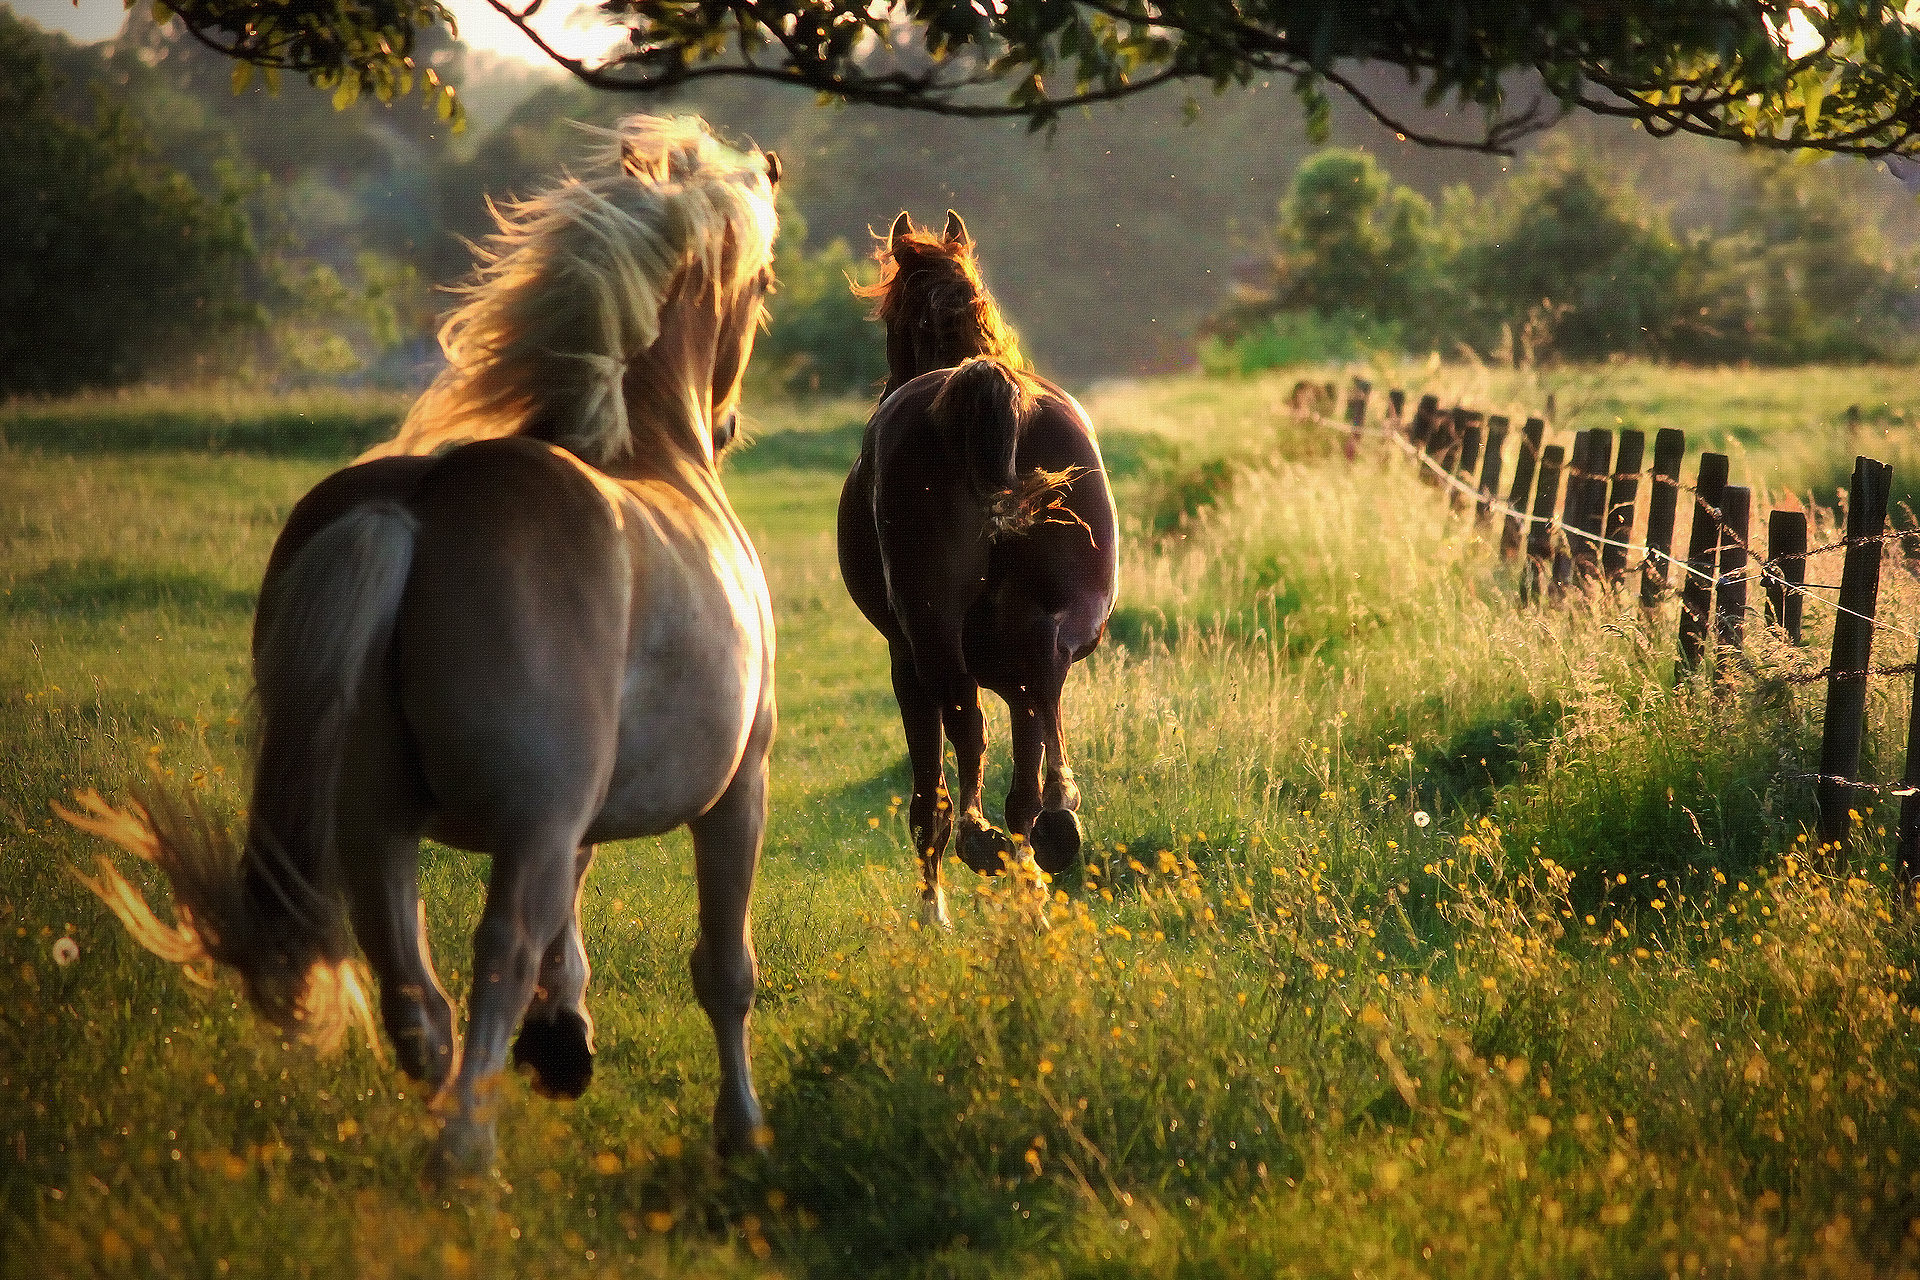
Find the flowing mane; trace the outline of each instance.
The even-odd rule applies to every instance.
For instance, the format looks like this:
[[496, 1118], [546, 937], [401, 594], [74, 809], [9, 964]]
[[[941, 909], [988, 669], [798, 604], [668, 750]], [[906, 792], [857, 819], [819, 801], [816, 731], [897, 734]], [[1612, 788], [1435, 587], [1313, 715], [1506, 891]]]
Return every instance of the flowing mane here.
[[970, 239], [950, 240], [931, 230], [912, 229], [883, 241], [875, 254], [882, 274], [873, 285], [853, 287], [855, 295], [876, 300], [874, 318], [890, 327], [909, 317], [923, 317], [935, 328], [934, 347], [950, 356], [953, 364], [972, 356], [992, 357], [1020, 372], [1028, 369], [1013, 328], [1003, 317], [983, 283]]
[[764, 153], [736, 151], [715, 139], [697, 117], [632, 117], [611, 130], [594, 129], [606, 142], [586, 179], [568, 177], [529, 199], [493, 209], [498, 229], [476, 250], [480, 262], [439, 333], [448, 366], [417, 401], [396, 436], [361, 457], [430, 453], [447, 443], [524, 434], [538, 435], [599, 466], [628, 454], [633, 448], [622, 387], [628, 359], [655, 342], [662, 305], [683, 269], [698, 260], [725, 297], [747, 285], [770, 262], [777, 221]]

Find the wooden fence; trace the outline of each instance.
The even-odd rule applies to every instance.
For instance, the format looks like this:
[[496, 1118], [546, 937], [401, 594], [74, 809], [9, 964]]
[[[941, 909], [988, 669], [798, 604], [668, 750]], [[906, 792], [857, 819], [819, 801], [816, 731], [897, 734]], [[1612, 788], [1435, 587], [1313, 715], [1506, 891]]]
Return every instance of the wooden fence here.
[[[1643, 431], [1596, 428], [1576, 433], [1571, 452], [1545, 442], [1551, 409], [1522, 423], [1511, 478], [1502, 477], [1511, 419], [1421, 396], [1409, 415], [1404, 391], [1390, 390], [1376, 425], [1368, 426], [1372, 385], [1355, 377], [1338, 420], [1329, 415], [1339, 393], [1335, 384], [1295, 387], [1294, 416], [1344, 433], [1343, 452], [1351, 461], [1368, 434], [1388, 438], [1421, 465], [1423, 478], [1447, 490], [1450, 509], [1481, 524], [1501, 521], [1500, 555], [1519, 562], [1521, 603], [1559, 600], [1569, 592], [1637, 592], [1641, 607], [1651, 611], [1678, 589], [1677, 683], [1708, 667], [1716, 677], [1744, 651], [1751, 582], [1764, 585], [1764, 623], [1799, 646], [1806, 599], [1836, 609], [1830, 663], [1805, 681], [1825, 679], [1827, 692], [1818, 776], [1819, 838], [1839, 868], [1845, 866], [1854, 813], [1863, 794], [1879, 789], [1901, 797], [1897, 856], [1903, 903], [1920, 881], [1920, 679], [1915, 680], [1903, 779], [1897, 787], [1873, 788], [1858, 779], [1869, 678], [1914, 675], [1920, 661], [1875, 670], [1870, 663], [1875, 632], [1890, 629], [1875, 618], [1892, 467], [1864, 456], [1855, 460], [1843, 541], [1809, 549], [1806, 513], [1776, 509], [1768, 517], [1764, 554], [1755, 559], [1750, 538], [1753, 498], [1750, 488], [1728, 484], [1727, 456], [1701, 453], [1692, 485], [1681, 477], [1687, 441], [1677, 429], [1657, 431], [1649, 465]], [[1844, 552], [1837, 604], [1812, 593], [1805, 577], [1809, 558]], [[1684, 556], [1674, 555], [1674, 533], [1683, 493], [1693, 500]], [[1645, 491], [1645, 542], [1630, 542]]]

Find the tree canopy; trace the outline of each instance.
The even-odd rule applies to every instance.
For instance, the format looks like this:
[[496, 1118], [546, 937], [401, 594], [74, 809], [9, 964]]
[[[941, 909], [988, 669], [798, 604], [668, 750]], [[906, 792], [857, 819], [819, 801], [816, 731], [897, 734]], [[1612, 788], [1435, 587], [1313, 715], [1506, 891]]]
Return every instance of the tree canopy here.
[[[1879, 0], [1274, 0], [599, 0], [604, 21], [626, 32], [627, 42], [595, 62], [560, 53], [532, 25], [544, 0], [487, 0], [556, 63], [597, 88], [653, 92], [709, 78], [745, 77], [791, 85], [841, 100], [968, 117], [1018, 117], [1045, 128], [1066, 108], [1125, 97], [1172, 81], [1221, 89], [1277, 77], [1293, 84], [1314, 133], [1324, 135], [1330, 90], [1345, 94], [1390, 128], [1418, 142], [1502, 153], [1575, 110], [1634, 119], [1655, 135], [1688, 133], [1770, 149], [1920, 156], [1920, 35], [1901, 7]], [[346, 102], [364, 91], [389, 99], [418, 85], [456, 111], [451, 89], [413, 57], [420, 32], [452, 21], [439, 0], [155, 0], [204, 43], [251, 66], [302, 73]], [[1480, 127], [1463, 132], [1434, 131], [1377, 97], [1351, 72], [1366, 63], [1403, 69], [1432, 105], [1450, 101], [1480, 109]]]

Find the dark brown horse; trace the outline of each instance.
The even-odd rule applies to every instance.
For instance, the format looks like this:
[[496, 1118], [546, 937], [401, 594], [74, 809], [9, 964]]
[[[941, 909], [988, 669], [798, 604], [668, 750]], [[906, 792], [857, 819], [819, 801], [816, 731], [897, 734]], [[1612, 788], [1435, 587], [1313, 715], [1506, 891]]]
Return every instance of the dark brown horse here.
[[[1098, 646], [1116, 596], [1117, 534], [1113, 503], [1090, 420], [1072, 396], [1026, 371], [1014, 338], [983, 286], [964, 224], [950, 211], [943, 235], [917, 231], [902, 212], [881, 255], [882, 279], [868, 290], [888, 331], [889, 379], [841, 496], [837, 545], [844, 582], [860, 610], [887, 638], [913, 774], [910, 826], [921, 864], [924, 910], [933, 921], [948, 925], [939, 867], [958, 815], [960, 857], [977, 872], [996, 872], [1030, 854], [1050, 874], [1072, 865], [1080, 850], [1079, 795], [1061, 741], [1060, 698], [1069, 667]], [[1013, 763], [1003, 831], [990, 824], [981, 807], [985, 725], [977, 698], [982, 686], [1002, 696], [1010, 710]], [[951, 800], [945, 782], [942, 731], [955, 747], [958, 788]]]

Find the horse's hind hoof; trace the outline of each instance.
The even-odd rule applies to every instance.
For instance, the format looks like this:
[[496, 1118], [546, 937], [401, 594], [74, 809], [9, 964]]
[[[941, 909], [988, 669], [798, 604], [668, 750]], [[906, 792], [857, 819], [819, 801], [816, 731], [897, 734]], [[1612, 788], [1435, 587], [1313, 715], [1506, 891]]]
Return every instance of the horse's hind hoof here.
[[532, 1086], [537, 1093], [550, 1098], [574, 1099], [582, 1095], [591, 1082], [593, 1054], [588, 1046], [586, 1024], [580, 1014], [564, 1008], [552, 1019], [525, 1023], [513, 1047], [513, 1060], [516, 1067], [531, 1068], [534, 1074]]
[[1035, 861], [1041, 869], [1051, 875], [1058, 875], [1072, 866], [1079, 857], [1082, 844], [1082, 829], [1076, 814], [1068, 809], [1043, 810], [1036, 818], [1031, 831], [1030, 841]]
[[969, 868], [982, 875], [997, 875], [1009, 869], [1017, 859], [1016, 846], [1011, 835], [988, 824], [963, 823], [959, 833], [958, 855]]

